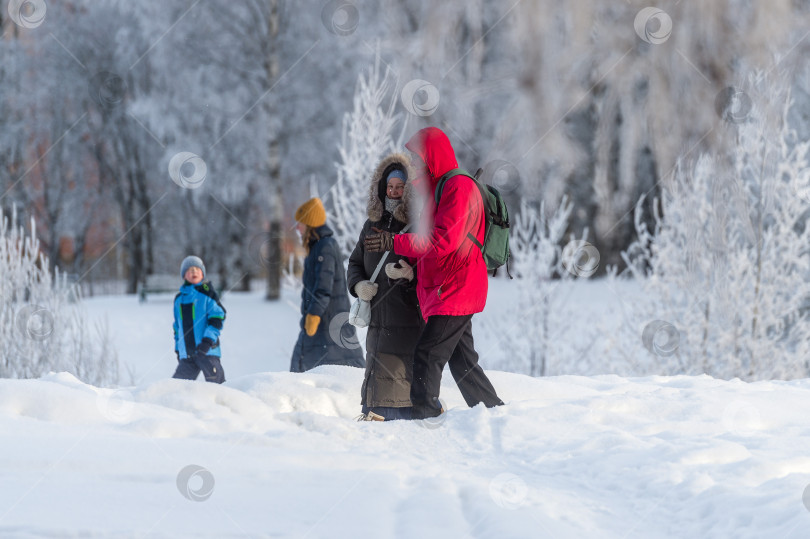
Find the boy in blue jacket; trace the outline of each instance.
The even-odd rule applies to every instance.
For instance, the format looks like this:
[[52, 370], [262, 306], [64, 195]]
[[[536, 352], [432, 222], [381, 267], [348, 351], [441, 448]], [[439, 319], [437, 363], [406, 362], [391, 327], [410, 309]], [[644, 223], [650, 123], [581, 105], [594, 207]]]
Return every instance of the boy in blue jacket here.
[[202, 370], [207, 382], [223, 383], [226, 379], [220, 362], [221, 354], [219, 336], [222, 329], [226, 313], [215, 290], [209, 281], [205, 281], [205, 268], [201, 259], [195, 256], [187, 256], [181, 264], [181, 272], [184, 282], [174, 301], [174, 324], [175, 350], [179, 363], [173, 378], [195, 380]]

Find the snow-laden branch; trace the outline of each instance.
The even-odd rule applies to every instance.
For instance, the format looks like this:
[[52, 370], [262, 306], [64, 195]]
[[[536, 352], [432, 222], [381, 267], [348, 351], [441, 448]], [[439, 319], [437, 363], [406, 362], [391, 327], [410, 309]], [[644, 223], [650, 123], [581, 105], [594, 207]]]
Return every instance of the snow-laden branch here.
[[52, 371], [66, 371], [93, 385], [105, 385], [119, 382], [117, 354], [112, 347], [106, 326], [91, 327], [86, 314], [82, 308], [78, 287], [68, 285], [66, 278], [57, 268], [54, 274], [50, 273], [47, 257], [41, 254], [33, 219], [30, 234], [17, 224], [16, 209], [9, 218], [0, 209], [0, 324], [0, 377], [13, 378], [34, 378]]
[[364, 222], [367, 218], [366, 208], [370, 177], [373, 171], [385, 153], [393, 150], [392, 134], [400, 115], [395, 114], [396, 96], [392, 94], [393, 78], [388, 70], [382, 74], [378, 57], [376, 64], [366, 73], [362, 73], [358, 78], [353, 101], [353, 110], [345, 114], [339, 149], [340, 161], [335, 164], [337, 175], [336, 183], [324, 197], [329, 217], [336, 238], [344, 253], [351, 253]]
[[639, 203], [635, 222], [638, 239], [624, 255], [631, 274], [640, 280], [650, 304], [636, 313], [647, 318], [638, 325], [642, 326], [658, 319], [677, 328], [676, 348], [665, 354], [650, 351], [656, 358], [656, 374], [705, 373], [724, 378], [738, 377], [748, 379], [807, 377], [810, 348], [810, 321], [807, 316], [810, 294], [810, 161], [810, 143], [800, 140], [786, 122], [787, 107], [782, 122], [769, 122], [759, 114], [737, 127], [738, 145], [728, 156], [702, 156], [692, 168], [681, 167], [663, 196], [654, 235], [644, 226]]

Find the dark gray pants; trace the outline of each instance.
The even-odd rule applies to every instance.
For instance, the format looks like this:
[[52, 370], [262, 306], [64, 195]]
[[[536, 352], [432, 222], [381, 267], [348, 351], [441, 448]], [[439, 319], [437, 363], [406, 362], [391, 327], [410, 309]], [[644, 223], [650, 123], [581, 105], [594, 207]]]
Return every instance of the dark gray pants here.
[[482, 368], [478, 364], [478, 355], [475, 350], [472, 332], [472, 315], [460, 316], [436, 315], [430, 317], [417, 343], [414, 358], [413, 380], [411, 388], [411, 400], [413, 404], [412, 419], [419, 419], [438, 416], [441, 412], [441, 405], [439, 399], [441, 376], [445, 364], [449, 364], [450, 371], [458, 387], [468, 406], [472, 407], [479, 403], [483, 403], [488, 407], [498, 406], [503, 404]]
[[180, 379], [195, 380], [202, 370], [206, 381], [220, 384], [224, 382], [225, 378], [219, 357], [210, 355], [195, 354], [193, 358], [183, 359], [179, 361], [178, 366], [172, 378]]

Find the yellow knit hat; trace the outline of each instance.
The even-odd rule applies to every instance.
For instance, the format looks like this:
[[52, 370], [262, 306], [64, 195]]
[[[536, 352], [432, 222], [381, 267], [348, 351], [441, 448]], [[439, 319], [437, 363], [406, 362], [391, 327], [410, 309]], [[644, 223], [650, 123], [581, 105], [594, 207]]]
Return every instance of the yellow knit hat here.
[[295, 213], [295, 220], [299, 222], [314, 228], [322, 226], [326, 223], [326, 213], [322, 201], [317, 197], [309, 200], [299, 207]]

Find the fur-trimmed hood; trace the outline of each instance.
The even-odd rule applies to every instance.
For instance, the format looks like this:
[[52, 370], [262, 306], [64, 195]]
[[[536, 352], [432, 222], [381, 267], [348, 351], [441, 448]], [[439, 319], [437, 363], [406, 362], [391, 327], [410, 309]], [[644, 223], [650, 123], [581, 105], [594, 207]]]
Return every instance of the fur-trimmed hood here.
[[393, 153], [384, 158], [379, 164], [372, 175], [370, 181], [367, 209], [368, 218], [373, 222], [381, 221], [385, 207], [384, 203], [386, 190], [385, 178], [391, 170], [396, 168], [402, 170], [406, 173], [407, 179], [401, 203], [394, 212], [394, 219], [406, 224], [411, 221], [410, 214], [414, 194], [411, 180], [416, 177], [410, 158], [404, 153]]

